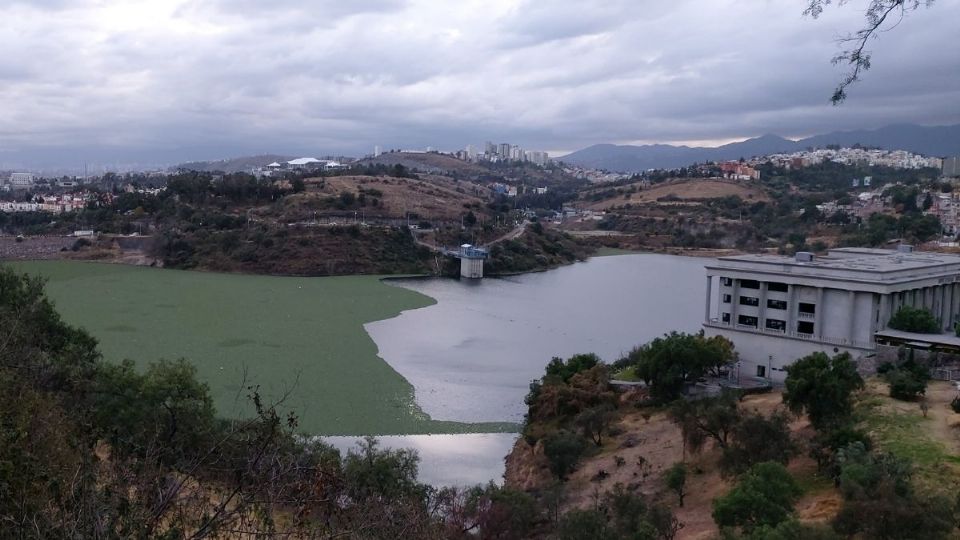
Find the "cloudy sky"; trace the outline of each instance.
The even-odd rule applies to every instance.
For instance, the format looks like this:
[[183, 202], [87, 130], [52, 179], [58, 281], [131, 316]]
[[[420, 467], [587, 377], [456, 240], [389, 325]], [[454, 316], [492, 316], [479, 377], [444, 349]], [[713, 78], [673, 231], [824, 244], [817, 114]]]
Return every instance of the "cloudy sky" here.
[[267, 152], [316, 155], [369, 153], [373, 146], [454, 149], [488, 140], [507, 141], [559, 153], [597, 143], [689, 142], [715, 144], [771, 132], [796, 137], [842, 129], [874, 128], [893, 123], [947, 124], [960, 122], [960, 51], [955, 42], [960, 0], [942, 0], [914, 14], [870, 44], [875, 64], [841, 108], [827, 102], [844, 69], [830, 65], [838, 36], [860, 27], [866, 0], [853, 0], [815, 20], [802, 16], [804, 0], [448, 0], [127, 0], [0, 0], [0, 166], [14, 164], [100, 162], [172, 162]]

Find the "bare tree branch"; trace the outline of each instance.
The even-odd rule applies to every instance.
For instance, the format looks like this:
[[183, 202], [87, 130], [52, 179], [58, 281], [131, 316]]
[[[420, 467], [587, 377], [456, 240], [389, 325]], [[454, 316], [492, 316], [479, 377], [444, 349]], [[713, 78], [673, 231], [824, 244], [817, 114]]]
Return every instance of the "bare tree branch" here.
[[[871, 54], [866, 48], [869, 38], [876, 38], [879, 32], [889, 30], [899, 25], [908, 12], [916, 10], [922, 5], [928, 7], [933, 4], [933, 0], [871, 0], [865, 12], [866, 23], [864, 28], [838, 39], [839, 44], [846, 48], [832, 59], [833, 65], [846, 64], [851, 68], [843, 77], [831, 97], [831, 102], [835, 105], [842, 103], [847, 97], [847, 88], [860, 80], [862, 72], [869, 70], [871, 66]], [[803, 13], [815, 19], [822, 14], [826, 6], [834, 3], [841, 6], [848, 3], [848, 0], [811, 0]], [[892, 27], [884, 30], [880, 27], [895, 13], [899, 13], [899, 19]]]

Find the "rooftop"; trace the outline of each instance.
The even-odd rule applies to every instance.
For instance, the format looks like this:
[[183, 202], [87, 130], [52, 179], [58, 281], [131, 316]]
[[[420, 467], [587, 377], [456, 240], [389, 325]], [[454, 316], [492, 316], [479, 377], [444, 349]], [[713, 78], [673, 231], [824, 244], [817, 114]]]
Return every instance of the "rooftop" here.
[[868, 248], [841, 248], [830, 250], [826, 256], [795, 257], [765, 254], [720, 257], [715, 264], [707, 264], [708, 269], [753, 271], [811, 277], [845, 279], [878, 282], [891, 282], [943, 275], [960, 275], [960, 256], [946, 253], [906, 251]]

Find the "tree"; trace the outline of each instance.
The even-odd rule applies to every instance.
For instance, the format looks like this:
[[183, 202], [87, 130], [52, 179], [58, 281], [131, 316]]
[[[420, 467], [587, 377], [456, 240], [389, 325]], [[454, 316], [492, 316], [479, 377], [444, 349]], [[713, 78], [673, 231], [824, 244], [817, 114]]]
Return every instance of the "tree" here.
[[[462, 503], [449, 517], [455, 526], [449, 533], [460, 533], [444, 536], [451, 538], [461, 535], [465, 538], [472, 538], [471, 531], [479, 531], [479, 538], [495, 538], [509, 540], [519, 540], [527, 537], [537, 517], [538, 509], [532, 496], [524, 492], [500, 486], [491, 481], [487, 486], [476, 486], [468, 490]], [[451, 491], [449, 497], [455, 497], [455, 492]], [[445, 488], [450, 491], [456, 488]]]
[[577, 464], [586, 447], [586, 441], [574, 433], [562, 430], [549, 434], [543, 441], [544, 454], [548, 461], [550, 469], [562, 482], [568, 475], [575, 470]]
[[923, 308], [915, 308], [908, 306], [903, 306], [891, 317], [888, 323], [889, 327], [894, 329], [908, 332], [925, 333], [940, 333], [940, 323], [931, 312]]
[[[882, 26], [893, 15], [898, 14], [900, 19], [904, 18], [908, 12], [915, 10], [922, 5], [930, 6], [933, 2], [929, 0], [871, 0], [865, 12], [866, 23], [865, 27], [852, 34], [847, 35], [839, 40], [843, 45], [851, 47], [836, 55], [831, 62], [835, 64], [847, 64], [850, 70], [843, 78], [832, 95], [831, 100], [836, 106], [847, 98], [846, 88], [860, 80], [861, 73], [870, 69], [871, 65], [871, 55], [866, 49], [866, 44], [871, 37], [876, 37]], [[831, 4], [834, 0], [810, 0], [804, 14], [817, 18], [823, 11], [825, 6]], [[841, 5], [846, 2], [841, 1], [836, 2]]]
[[678, 499], [678, 503], [680, 507], [684, 507], [684, 499], [687, 493], [686, 488], [686, 481], [687, 469], [685, 464], [677, 462], [666, 472], [666, 481], [667, 487], [677, 495]]
[[776, 411], [768, 418], [757, 412], [745, 414], [733, 428], [733, 442], [723, 450], [720, 465], [725, 474], [738, 474], [761, 462], [779, 462], [785, 466], [797, 451], [796, 446], [790, 437], [789, 422], [787, 415], [780, 411]]
[[353, 499], [363, 501], [373, 498], [378, 499], [390, 499], [407, 497], [422, 498], [427, 487], [417, 481], [419, 458], [416, 453], [408, 449], [380, 449], [378, 441], [373, 437], [367, 436], [360, 443], [357, 449], [349, 451], [343, 463], [344, 472], [348, 482], [346, 491]]
[[817, 352], [798, 360], [786, 368], [788, 374], [785, 382], [784, 403], [796, 414], [806, 412], [815, 428], [821, 431], [831, 426], [846, 423], [852, 413], [853, 408], [852, 393], [863, 388], [864, 383], [848, 353], [841, 353], [831, 358], [822, 352]]
[[563, 515], [558, 528], [558, 539], [563, 540], [616, 540], [619, 536], [608, 524], [605, 515], [598, 510], [571, 510]]
[[196, 367], [181, 359], [173, 362], [164, 360], [151, 364], [142, 376], [136, 372], [132, 361], [127, 360], [118, 365], [102, 363], [94, 390], [96, 397], [96, 425], [100, 426], [101, 434], [114, 450], [123, 454], [144, 457], [148, 451], [157, 451], [156, 458], [168, 466], [191, 462], [202, 452], [214, 426], [214, 409], [208, 386], [196, 380]]
[[838, 452], [837, 460], [840, 471], [837, 479], [845, 502], [833, 522], [834, 529], [841, 534], [883, 539], [911, 538], [936, 539], [947, 538], [956, 527], [957, 511], [955, 503], [939, 496], [921, 496], [914, 493], [912, 481], [913, 467], [909, 460], [890, 454], [870, 453], [861, 443], [854, 443]]
[[603, 362], [597, 355], [592, 353], [587, 354], [576, 354], [571, 357], [565, 362], [559, 357], [553, 357], [545, 369], [547, 376], [556, 376], [566, 383], [576, 374], [587, 370]]
[[610, 424], [615, 417], [614, 408], [610, 403], [605, 403], [600, 405], [587, 409], [579, 414], [574, 421], [575, 425], [581, 429], [584, 435], [592, 440], [597, 447], [601, 446], [603, 434], [608, 430]]
[[625, 359], [617, 362], [618, 367], [634, 366], [637, 373], [650, 387], [651, 395], [656, 399], [663, 401], [671, 401], [679, 397], [685, 385], [710, 372], [715, 371], [735, 360], [735, 355], [732, 345], [725, 339], [706, 338], [702, 331], [697, 334], [691, 334], [672, 332], [654, 340], [643, 346], [632, 350]]
[[737, 403], [737, 395], [733, 392], [726, 391], [717, 397], [700, 399], [691, 401], [679, 400], [671, 407], [670, 412], [671, 419], [681, 427], [685, 444], [694, 452], [698, 452], [707, 439], [712, 439], [716, 445], [726, 449], [730, 435], [741, 418]]
[[907, 401], [914, 401], [925, 395], [927, 383], [927, 377], [910, 370], [904, 369], [895, 369], [884, 374], [884, 378], [888, 382], [890, 396], [896, 399]]
[[761, 526], [775, 527], [788, 519], [792, 513], [794, 504], [802, 492], [794, 480], [781, 464], [773, 462], [766, 462], [755, 465], [745, 473], [738, 483], [730, 492], [714, 501], [713, 518], [719, 527], [740, 527], [746, 534]]

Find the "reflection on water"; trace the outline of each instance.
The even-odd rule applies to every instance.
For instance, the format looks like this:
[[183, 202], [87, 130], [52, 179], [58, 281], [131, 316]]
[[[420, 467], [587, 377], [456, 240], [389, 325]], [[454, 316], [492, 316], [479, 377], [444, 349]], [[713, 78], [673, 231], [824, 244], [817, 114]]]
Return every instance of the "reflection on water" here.
[[607, 361], [613, 361], [632, 348], [671, 330], [698, 332], [703, 316], [705, 285], [704, 259], [646, 254], [598, 258], [548, 272], [474, 282], [445, 279], [418, 279], [390, 281], [397, 285], [415, 290], [438, 300], [433, 306], [405, 312], [396, 318], [367, 324], [366, 329], [379, 348], [380, 356], [415, 386], [417, 403], [434, 419], [470, 422], [493, 421], [521, 422], [526, 408], [522, 402], [531, 380], [541, 377], [545, 364], [554, 356], [566, 357], [579, 352], [595, 352]]
[[[384, 436], [377, 438], [383, 448], [408, 448], [416, 450], [420, 457], [419, 478], [422, 482], [436, 486], [458, 486], [462, 487], [488, 483], [491, 479], [501, 484], [504, 467], [504, 458], [509, 452], [517, 436], [516, 434], [491, 433], [486, 434], [435, 435]], [[322, 440], [336, 447], [345, 455], [348, 450], [357, 446], [358, 437], [323, 437]]]

